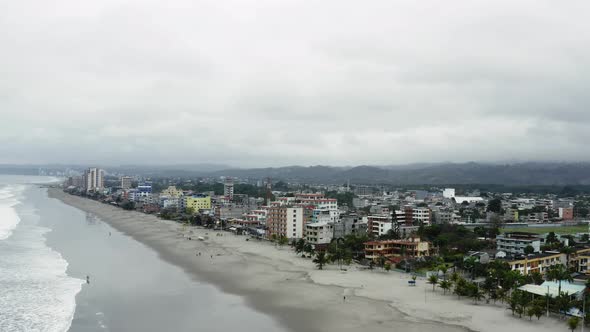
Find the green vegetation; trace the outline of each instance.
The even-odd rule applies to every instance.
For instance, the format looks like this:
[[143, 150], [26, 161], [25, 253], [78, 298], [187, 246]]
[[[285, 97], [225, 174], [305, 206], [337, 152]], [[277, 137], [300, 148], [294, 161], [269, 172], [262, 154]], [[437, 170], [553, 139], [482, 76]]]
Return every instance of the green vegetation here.
[[501, 233], [514, 232], [527, 232], [531, 233], [542, 234], [552, 232], [564, 235], [564, 234], [587, 233], [588, 231], [588, 226], [584, 225], [579, 225], [575, 226], [567, 226], [561, 227], [557, 226], [553, 227], [518, 227], [514, 228], [510, 227], [506, 227], [501, 229]]
[[325, 253], [323, 252], [319, 252], [316, 256], [316, 257], [313, 261], [313, 263], [315, 263], [319, 270], [322, 270], [324, 265], [327, 264], [328, 260]]
[[336, 198], [339, 206], [345, 205], [352, 208], [353, 204], [352, 203], [355, 196], [352, 192], [340, 193], [339, 193], [335, 191], [329, 191], [325, 193], [325, 197], [328, 198]]

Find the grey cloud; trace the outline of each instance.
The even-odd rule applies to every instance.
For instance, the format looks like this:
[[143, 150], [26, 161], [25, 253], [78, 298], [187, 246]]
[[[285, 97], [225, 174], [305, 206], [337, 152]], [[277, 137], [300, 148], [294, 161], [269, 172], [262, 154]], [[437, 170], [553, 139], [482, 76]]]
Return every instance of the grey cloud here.
[[480, 2], [474, 1], [373, 1], [367, 4], [354, 1], [215, 1], [107, 0], [90, 3], [68, 0], [47, 3], [23, 0], [0, 4], [0, 162], [190, 163], [211, 162], [244, 166], [299, 164], [383, 164], [412, 162], [529, 159], [572, 160], [587, 159], [582, 152], [590, 123], [589, 101], [586, 90], [590, 69], [590, 23], [585, 17], [590, 7], [586, 1], [571, 1], [566, 5], [537, 0]]

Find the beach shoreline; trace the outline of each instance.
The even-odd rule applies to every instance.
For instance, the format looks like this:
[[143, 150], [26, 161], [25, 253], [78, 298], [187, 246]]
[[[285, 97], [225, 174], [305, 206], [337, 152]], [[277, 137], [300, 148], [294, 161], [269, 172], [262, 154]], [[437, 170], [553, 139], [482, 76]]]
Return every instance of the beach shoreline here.
[[[295, 332], [332, 331], [388, 331], [402, 329], [409, 331], [502, 331], [537, 332], [561, 330], [566, 327], [555, 320], [530, 321], [513, 317], [504, 307], [484, 304], [476, 305], [467, 299], [459, 300], [451, 295], [443, 295], [441, 290], [432, 291], [432, 286], [420, 279], [417, 287], [407, 287], [408, 274], [380, 271], [363, 271], [354, 266], [343, 272], [330, 265], [326, 270], [318, 271], [310, 260], [298, 257], [288, 246], [277, 248], [265, 241], [246, 240], [247, 236], [239, 236], [224, 232], [219, 236], [216, 231], [194, 227], [184, 227], [178, 223], [133, 211], [127, 211], [88, 199], [70, 195], [56, 188], [50, 188], [48, 195], [76, 208], [93, 214], [113, 227], [156, 251], [162, 259], [180, 267], [195, 279], [213, 284], [224, 292], [241, 296], [245, 299], [247, 304], [256, 310], [272, 316], [288, 329]], [[207, 241], [196, 240], [200, 236], [209, 236]]]

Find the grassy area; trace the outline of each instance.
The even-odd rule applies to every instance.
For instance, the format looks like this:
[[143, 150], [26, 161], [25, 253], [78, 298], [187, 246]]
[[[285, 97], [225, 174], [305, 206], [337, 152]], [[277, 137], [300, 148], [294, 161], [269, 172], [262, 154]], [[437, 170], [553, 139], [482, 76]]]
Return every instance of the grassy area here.
[[500, 231], [503, 233], [508, 232], [525, 232], [541, 234], [545, 233], [554, 232], [558, 234], [571, 234], [588, 232], [588, 226], [582, 225], [577, 226], [573, 226], [559, 227], [560, 226], [552, 227], [528, 227], [508, 228], [504, 228]]

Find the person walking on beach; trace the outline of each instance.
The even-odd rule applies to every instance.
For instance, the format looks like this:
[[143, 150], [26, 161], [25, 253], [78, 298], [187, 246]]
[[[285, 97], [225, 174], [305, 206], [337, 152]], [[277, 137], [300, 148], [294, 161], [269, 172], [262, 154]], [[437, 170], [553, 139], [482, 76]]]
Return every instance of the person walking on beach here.
[[343, 302], [347, 301], [346, 300], [346, 296], [343, 296]]

